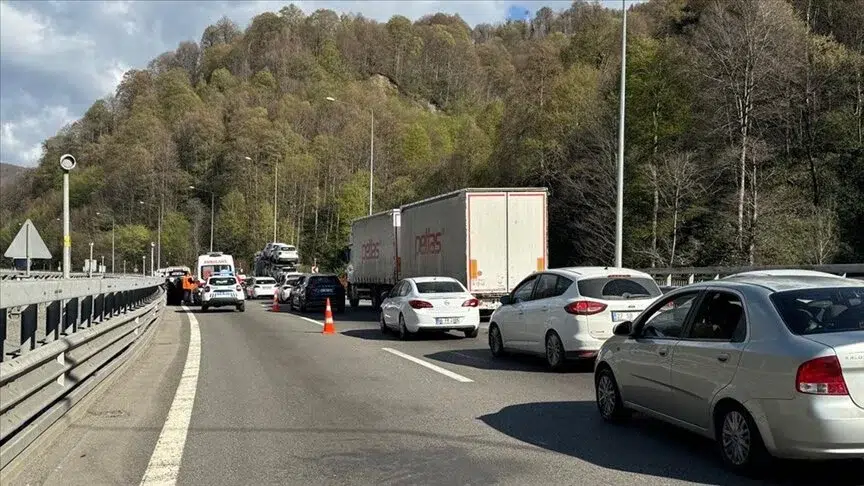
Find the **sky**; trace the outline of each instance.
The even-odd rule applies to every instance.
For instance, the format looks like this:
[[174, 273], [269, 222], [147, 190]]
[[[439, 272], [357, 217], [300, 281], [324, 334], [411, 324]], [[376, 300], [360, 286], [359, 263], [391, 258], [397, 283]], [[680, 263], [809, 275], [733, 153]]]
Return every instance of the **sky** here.
[[[292, 2], [267, 0], [229, 1], [81, 1], [57, 0], [14, 1], [0, 0], [0, 162], [34, 167], [40, 158], [42, 142], [67, 124], [79, 119], [94, 101], [113, 93], [126, 70], [145, 68], [149, 61], [165, 51], [173, 50], [182, 41], [199, 41], [204, 29], [225, 15], [244, 29], [254, 16], [267, 11], [276, 11]], [[531, 15], [544, 5], [558, 12], [569, 7], [571, 0], [411, 0], [298, 0], [293, 2], [308, 14], [320, 8], [330, 9], [340, 13], [356, 13], [384, 22], [397, 13], [413, 20], [434, 12], [457, 13], [470, 25], [501, 22], [509, 18], [524, 19], [526, 10]], [[620, 1], [602, 0], [611, 7], [619, 7]]]

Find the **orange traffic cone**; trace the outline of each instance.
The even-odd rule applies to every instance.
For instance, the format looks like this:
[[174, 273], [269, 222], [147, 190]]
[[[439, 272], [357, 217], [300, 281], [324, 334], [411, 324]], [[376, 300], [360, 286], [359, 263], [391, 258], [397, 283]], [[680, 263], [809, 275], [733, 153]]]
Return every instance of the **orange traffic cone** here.
[[325, 320], [323, 329], [321, 334], [335, 334], [335, 330], [330, 300], [328, 297], [326, 301], [325, 314]]
[[278, 298], [278, 294], [274, 292], [274, 296], [271, 309], [272, 312], [279, 312], [280, 308]]

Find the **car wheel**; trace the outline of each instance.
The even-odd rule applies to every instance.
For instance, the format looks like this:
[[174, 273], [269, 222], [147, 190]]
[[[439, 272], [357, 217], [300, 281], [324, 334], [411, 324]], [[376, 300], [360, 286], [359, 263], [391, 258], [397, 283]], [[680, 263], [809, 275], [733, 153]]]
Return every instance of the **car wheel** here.
[[358, 298], [351, 298], [349, 301], [351, 307], [354, 309], [358, 308], [359, 306], [360, 299]]
[[758, 428], [749, 413], [739, 405], [728, 405], [717, 415], [716, 432], [717, 443], [722, 461], [726, 467], [739, 474], [754, 477], [760, 477], [769, 456], [760, 435]]
[[494, 323], [490, 325], [488, 333], [488, 342], [491, 353], [494, 357], [502, 357], [505, 353], [502, 336], [499, 327]]
[[201, 312], [208, 312], [209, 308], [209, 306], [205, 304], [202, 304], [201, 310], [203, 311]]
[[240, 312], [245, 312], [245, 303], [240, 303], [242, 304], [237, 305], [237, 310]]
[[409, 340], [412, 334], [407, 328], [405, 323], [404, 316], [400, 313], [399, 320], [399, 338], [404, 341], [405, 340]]
[[336, 309], [336, 312], [339, 314], [344, 314], [346, 308], [344, 304], [340, 306], [339, 305]]
[[626, 409], [624, 408], [617, 382], [611, 369], [605, 366], [599, 370], [595, 379], [596, 402], [601, 416], [606, 422], [617, 422], [627, 417]]
[[384, 313], [382, 312], [380, 313], [379, 324], [380, 330], [382, 334], [386, 334], [389, 332], [389, 328], [386, 324], [385, 322]]
[[466, 338], [475, 338], [478, 336], [479, 332], [479, 328], [475, 328], [473, 329], [464, 331], [464, 334]]
[[300, 303], [299, 310], [302, 313], [306, 313], [307, 311], [307, 307], [305, 301]]
[[548, 333], [545, 344], [547, 365], [551, 371], [558, 371], [563, 367], [565, 360], [565, 351], [559, 335], [555, 331]]

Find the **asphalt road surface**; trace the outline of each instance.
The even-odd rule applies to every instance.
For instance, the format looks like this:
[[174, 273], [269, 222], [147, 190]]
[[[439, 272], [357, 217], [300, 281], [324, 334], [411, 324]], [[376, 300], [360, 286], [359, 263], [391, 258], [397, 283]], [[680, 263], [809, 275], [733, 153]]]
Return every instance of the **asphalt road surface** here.
[[[590, 368], [575, 366], [563, 373], [547, 373], [541, 361], [529, 358], [492, 359], [487, 349], [485, 328], [475, 340], [455, 335], [431, 336], [401, 343], [393, 335], [382, 336], [370, 309], [336, 314], [337, 335], [321, 335], [322, 314], [299, 316], [286, 311], [271, 313], [268, 301], [248, 302], [246, 313], [169, 307], [153, 341], [139, 361], [88, 406], [87, 413], [35, 458], [21, 475], [3, 484], [91, 485], [100, 484], [171, 484], [232, 485], [287, 484], [433, 484], [438, 485], [499, 484], [608, 485], [633, 484], [756, 484], [722, 470], [710, 441], [639, 416], [625, 425], [604, 424], [597, 414]], [[778, 461], [768, 482], [784, 484], [860, 484], [862, 462], [805, 463]]]

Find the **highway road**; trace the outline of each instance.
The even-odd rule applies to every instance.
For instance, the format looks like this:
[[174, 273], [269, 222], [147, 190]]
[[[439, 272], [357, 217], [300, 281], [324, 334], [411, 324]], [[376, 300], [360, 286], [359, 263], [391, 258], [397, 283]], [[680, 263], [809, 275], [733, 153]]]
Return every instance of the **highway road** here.
[[[485, 329], [476, 340], [447, 335], [402, 342], [380, 334], [374, 314], [366, 309], [336, 316], [337, 335], [321, 335], [321, 315], [298, 316], [288, 312], [272, 313], [267, 302], [247, 302], [247, 312], [190, 310], [170, 306], [146, 353], [86, 406], [87, 412], [44, 449], [52, 453], [31, 454], [31, 463], [11, 484], [81, 485], [154, 483], [216, 485], [299, 484], [514, 484], [754, 484], [723, 471], [709, 441], [642, 417], [620, 426], [604, 424], [597, 414], [590, 370], [577, 366], [563, 373], [546, 372], [541, 361], [528, 358], [491, 359], [486, 346]], [[862, 462], [812, 463], [778, 462], [769, 482], [787, 484], [853, 484]]]

